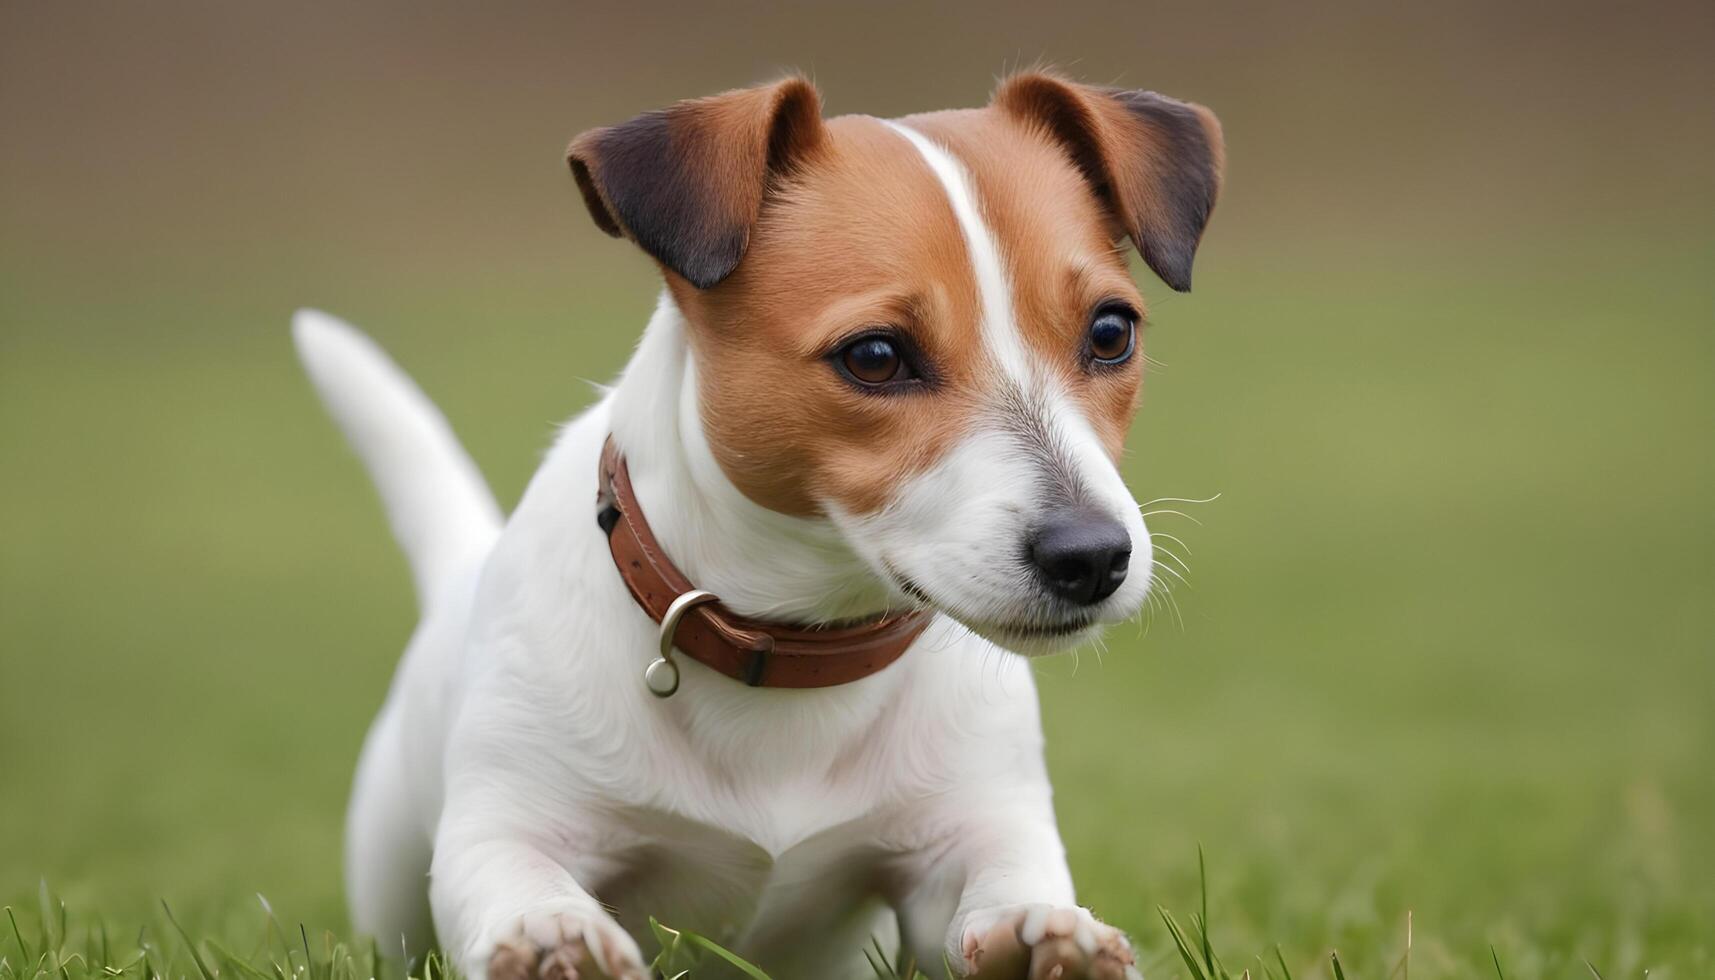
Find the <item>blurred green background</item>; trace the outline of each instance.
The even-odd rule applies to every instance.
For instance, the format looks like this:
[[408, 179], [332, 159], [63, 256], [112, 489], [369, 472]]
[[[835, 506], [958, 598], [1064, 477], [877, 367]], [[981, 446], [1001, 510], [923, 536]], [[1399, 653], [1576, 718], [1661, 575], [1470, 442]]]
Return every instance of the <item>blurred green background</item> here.
[[1715, 976], [1715, 156], [1715, 5], [1683, 4], [982, 4], [757, 5], [66, 3], [7, 0], [0, 8], [0, 904], [50, 881], [72, 904], [127, 922], [164, 897], [203, 917], [265, 893], [284, 916], [342, 929], [337, 859], [342, 806], [358, 743], [415, 617], [407, 578], [366, 483], [297, 370], [285, 327], [297, 305], [343, 314], [378, 337], [440, 402], [506, 502], [515, 500], [554, 430], [619, 369], [654, 300], [652, 267], [588, 223], [560, 156], [571, 134], [673, 101], [802, 68], [821, 85], [829, 113], [890, 114], [983, 102], [998, 73], [1046, 61], [1088, 81], [1147, 87], [1210, 104], [1226, 123], [1231, 169], [1189, 297], [1144, 276], [1154, 358], [1127, 472], [1140, 497], [1221, 497], [1154, 524], [1189, 544], [1193, 588], [1175, 592], [1181, 615], [1115, 631], [1104, 653], [1039, 665], [1060, 814], [1084, 901], [1137, 933], [1155, 963], [1167, 944], [1153, 907], [1194, 907], [1198, 842], [1208, 851], [1216, 939], [1242, 957], [1278, 941], [1296, 965], [1339, 945], [1347, 962], [1380, 976], [1413, 913], [1419, 975], [1485, 963], [1492, 942], [1517, 975], [1567, 972], [1583, 956], [1621, 975]]

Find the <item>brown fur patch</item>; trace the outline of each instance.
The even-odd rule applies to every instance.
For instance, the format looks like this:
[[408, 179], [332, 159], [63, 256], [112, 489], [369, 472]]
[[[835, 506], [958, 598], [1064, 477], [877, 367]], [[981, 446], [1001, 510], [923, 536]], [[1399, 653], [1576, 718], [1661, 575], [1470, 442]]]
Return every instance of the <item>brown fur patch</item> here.
[[[824, 499], [861, 514], [884, 505], [897, 481], [936, 460], [981, 405], [977, 368], [981, 306], [959, 225], [939, 182], [909, 142], [874, 118], [845, 117], [827, 121], [828, 137], [791, 178], [776, 185], [757, 225], [746, 259], [725, 283], [703, 291], [674, 283], [674, 296], [692, 325], [705, 427], [717, 458], [742, 492], [763, 505], [788, 514], [817, 514]], [[885, 395], [857, 390], [835, 372], [826, 359], [842, 338], [883, 325], [908, 333], [934, 374], [914, 390]]]
[[568, 149], [568, 162], [594, 222], [611, 236], [628, 235], [668, 271], [702, 288], [714, 285], [730, 274], [744, 256], [771, 175], [790, 172], [801, 155], [812, 150], [822, 137], [819, 93], [804, 79], [788, 78], [776, 83], [683, 102], [618, 125], [591, 130], [576, 137]]
[[1081, 172], [1112, 217], [1132, 239], [1146, 263], [1176, 291], [1190, 290], [1195, 252], [1218, 196], [1225, 163], [1220, 123], [1208, 109], [1147, 91], [1106, 88], [1081, 84], [1036, 71], [1011, 77], [997, 89], [992, 105], [1005, 114], [1035, 128], [1057, 143]]

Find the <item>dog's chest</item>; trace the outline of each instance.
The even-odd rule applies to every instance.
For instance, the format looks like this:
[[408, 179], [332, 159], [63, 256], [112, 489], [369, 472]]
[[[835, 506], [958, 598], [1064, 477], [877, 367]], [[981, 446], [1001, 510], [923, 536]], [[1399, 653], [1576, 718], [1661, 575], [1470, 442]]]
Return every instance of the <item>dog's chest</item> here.
[[[646, 931], [649, 917], [740, 947], [769, 946], [773, 937], [835, 927], [872, 909], [887, 856], [877, 844], [880, 819], [873, 815], [830, 824], [823, 810], [818, 818], [814, 787], [777, 789], [767, 799], [745, 805], [748, 814], [724, 813], [720, 824], [641, 807], [614, 814], [627, 843], [606, 856], [603, 876], [594, 889], [603, 902], [613, 906], [628, 929]], [[823, 808], [832, 804], [825, 793], [819, 797]], [[747, 832], [726, 829], [748, 825]]]
[[[908, 802], [944, 785], [941, 752], [911, 738], [903, 715], [890, 708], [910, 699], [899, 696], [854, 698], [856, 691], [777, 697], [748, 692], [741, 712], [720, 701], [729, 689], [681, 691], [690, 697], [657, 713], [640, 742], [650, 745], [645, 770], [652, 775], [603, 807], [603, 837], [592, 850], [600, 856], [593, 890], [602, 901], [616, 908], [627, 928], [647, 930], [648, 917], [746, 947], [770, 946], [769, 935], [831, 929], [873, 911], [889, 863], [911, 836]], [[903, 764], [900, 741], [919, 742], [915, 766]]]

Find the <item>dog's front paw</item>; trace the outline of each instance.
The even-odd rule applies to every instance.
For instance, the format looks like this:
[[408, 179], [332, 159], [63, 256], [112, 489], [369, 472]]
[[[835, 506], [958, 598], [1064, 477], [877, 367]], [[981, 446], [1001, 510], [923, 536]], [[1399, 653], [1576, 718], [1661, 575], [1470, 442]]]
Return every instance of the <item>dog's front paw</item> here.
[[958, 938], [958, 951], [966, 980], [1141, 980], [1130, 945], [1121, 931], [1098, 921], [1084, 908], [1035, 904], [1014, 906], [974, 913], [966, 917]]
[[650, 980], [637, 944], [604, 911], [598, 909], [548, 910], [526, 914], [496, 934], [475, 953], [468, 975], [493, 980]]

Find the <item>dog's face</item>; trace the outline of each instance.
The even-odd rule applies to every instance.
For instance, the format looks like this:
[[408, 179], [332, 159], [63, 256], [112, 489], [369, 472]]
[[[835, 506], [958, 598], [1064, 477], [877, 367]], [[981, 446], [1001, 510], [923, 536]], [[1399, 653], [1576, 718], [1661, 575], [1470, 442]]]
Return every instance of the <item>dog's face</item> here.
[[934, 606], [999, 643], [1029, 653], [1057, 649], [1137, 612], [1150, 588], [1150, 544], [1139, 509], [1115, 469], [1140, 392], [1144, 303], [1128, 272], [1122, 241], [1128, 235], [1174, 288], [1188, 288], [1191, 257], [1215, 197], [1220, 165], [1219, 129], [1207, 111], [1146, 93], [1092, 89], [1038, 74], [1005, 82], [990, 107], [885, 121], [862, 116], [822, 120], [815, 91], [799, 79], [690, 102], [577, 138], [571, 164], [598, 225], [633, 238], [658, 260], [690, 328], [703, 424], [711, 450], [732, 482], [755, 502], [786, 514], [826, 517], [900, 596]]

